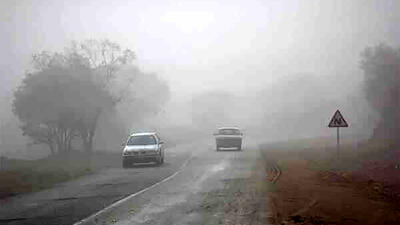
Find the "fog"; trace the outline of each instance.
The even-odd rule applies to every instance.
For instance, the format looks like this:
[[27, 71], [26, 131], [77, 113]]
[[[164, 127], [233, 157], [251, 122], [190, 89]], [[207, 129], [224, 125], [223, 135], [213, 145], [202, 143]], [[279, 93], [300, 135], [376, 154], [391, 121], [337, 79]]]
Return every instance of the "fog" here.
[[[253, 135], [269, 141], [309, 137], [335, 136], [334, 130], [327, 128], [327, 124], [336, 109], [340, 109], [351, 127], [342, 130], [346, 136], [369, 137], [379, 117], [368, 105], [363, 89], [363, 72], [360, 68], [360, 53], [367, 47], [383, 43], [396, 47], [400, 45], [400, 1], [379, 1], [366, 0], [350, 1], [254, 1], [177, 1], [79, 0], [61, 1], [39, 0], [2, 0], [0, 4], [0, 47], [0, 89], [1, 149], [8, 154], [24, 157], [35, 153], [26, 153], [28, 149], [35, 147], [38, 155], [48, 154], [39, 150], [44, 147], [26, 145], [30, 141], [21, 135], [18, 120], [13, 114], [11, 104], [14, 92], [28, 70], [32, 69], [32, 54], [43, 51], [61, 51], [73, 41], [83, 41], [89, 39], [108, 39], [134, 51], [135, 55], [134, 65], [145, 78], [148, 73], [160, 80], [160, 86], [145, 88], [134, 87], [133, 95], [156, 96], [163, 91], [153, 91], [167, 83], [168, 95], [159, 104], [162, 108], [150, 116], [133, 113], [145, 103], [137, 102], [117, 108], [117, 115], [103, 118], [95, 145], [97, 149], [110, 149], [126, 138], [127, 133], [139, 130], [158, 130], [171, 139], [184, 133], [210, 135], [219, 126], [238, 126], [244, 129], [245, 134]], [[106, 131], [113, 126], [118, 127], [119, 132]], [[148, 85], [152, 81], [142, 81]]]

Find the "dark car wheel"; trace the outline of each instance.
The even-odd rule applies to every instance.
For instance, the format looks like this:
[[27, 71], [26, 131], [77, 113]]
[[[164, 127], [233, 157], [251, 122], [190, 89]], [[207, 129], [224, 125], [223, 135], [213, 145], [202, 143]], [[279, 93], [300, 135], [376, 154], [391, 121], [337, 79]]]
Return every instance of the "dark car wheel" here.
[[162, 159], [164, 158], [160, 158], [160, 159], [156, 161], [156, 165], [161, 166], [162, 165], [164, 160]]
[[123, 160], [122, 165], [123, 168], [128, 168], [132, 166], [132, 162], [128, 160]]

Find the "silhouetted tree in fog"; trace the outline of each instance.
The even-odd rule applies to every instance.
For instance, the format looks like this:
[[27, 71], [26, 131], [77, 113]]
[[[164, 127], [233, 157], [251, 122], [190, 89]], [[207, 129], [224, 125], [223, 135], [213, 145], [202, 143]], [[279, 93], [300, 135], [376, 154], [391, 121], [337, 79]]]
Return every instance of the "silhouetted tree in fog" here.
[[78, 55], [86, 59], [90, 68], [94, 69], [103, 83], [103, 85], [109, 85], [116, 77], [117, 72], [125, 65], [130, 64], [135, 57], [134, 52], [129, 49], [122, 49], [120, 45], [107, 39], [103, 40], [89, 39], [79, 43], [77, 42], [72, 42], [71, 46], [66, 50], [70, 53]]
[[374, 130], [373, 136], [376, 138], [395, 139], [399, 142], [398, 137], [400, 133], [400, 49], [396, 49], [384, 44], [381, 44], [374, 47], [366, 48], [361, 55], [361, 67], [364, 72], [365, 82], [365, 90], [367, 99], [373, 109], [379, 113], [381, 117], [379, 122]]
[[133, 58], [133, 52], [128, 49], [122, 50], [118, 44], [108, 41], [89, 40], [79, 44], [75, 42], [63, 53], [56, 53], [42, 52], [33, 56], [34, 72], [27, 74], [21, 85], [15, 93], [14, 97], [14, 112], [23, 124], [21, 128], [26, 135], [32, 138], [35, 143], [43, 143], [48, 145], [52, 153], [68, 151], [71, 147], [72, 139], [77, 136], [81, 138], [86, 151], [90, 152], [93, 148], [93, 140], [100, 115], [106, 110], [112, 109], [123, 97], [111, 92], [111, 87], [117, 71], [123, 66], [131, 62]]
[[[130, 128], [133, 121], [137, 121], [147, 117], [154, 116], [169, 97], [169, 87], [167, 83], [154, 74], [142, 72], [131, 63], [134, 58], [133, 52], [128, 49], [123, 49], [117, 44], [107, 40], [88, 40], [80, 43], [74, 42], [62, 52], [51, 53], [44, 51], [33, 56], [33, 63], [34, 71], [26, 75], [22, 83], [14, 93], [13, 111], [22, 124], [23, 134], [30, 137], [36, 144], [47, 144], [52, 153], [69, 152], [74, 138], [81, 138], [84, 149], [90, 153], [93, 149], [95, 135], [99, 129], [100, 120], [103, 120], [101, 126], [109, 126], [99, 135], [106, 135], [116, 130], [109, 127], [117, 128], [121, 124]], [[122, 111], [125, 115], [114, 114]], [[106, 136], [106, 143], [111, 139]]]
[[116, 105], [115, 110], [102, 114], [96, 132], [96, 143], [95, 147], [105, 149], [116, 149], [115, 146], [119, 146], [129, 133], [137, 129], [154, 129], [151, 124], [158, 126], [160, 121], [152, 120], [159, 118], [157, 113], [162, 113], [163, 108], [169, 99], [170, 95], [170, 90], [167, 81], [152, 73], [147, 73], [140, 70], [137, 67], [133, 66], [127, 66], [117, 72], [115, 80], [111, 91], [114, 96], [120, 96], [121, 101]]
[[[134, 58], [134, 53], [129, 49], [122, 49], [119, 44], [107, 40], [100, 40], [90, 39], [79, 43], [73, 42], [67, 51], [69, 55], [75, 56], [74, 58], [80, 58], [84, 59], [97, 76], [96, 75], [96, 80], [101, 87], [110, 91], [111, 85], [115, 79], [115, 75], [121, 68], [123, 66], [131, 63]], [[98, 107], [85, 120], [85, 124], [82, 125], [78, 131], [81, 137], [86, 151], [92, 151], [93, 147], [93, 141], [99, 118], [103, 111], [103, 109]], [[119, 102], [126, 96], [122, 95], [117, 95], [113, 93], [115, 103]]]
[[42, 58], [49, 56], [50, 60], [46, 66], [41, 65], [40, 70], [26, 75], [22, 83], [14, 94], [13, 110], [22, 123], [23, 134], [28, 136], [33, 139], [34, 143], [41, 144], [47, 144], [53, 154], [56, 153], [68, 152], [71, 148], [71, 142], [81, 129], [88, 129], [83, 127], [88, 126], [98, 110], [102, 110], [113, 107], [114, 101], [112, 96], [105, 90], [94, 82], [95, 77], [92, 71], [83, 60], [78, 60], [73, 57], [68, 58], [59, 54], [52, 55], [43, 53]]

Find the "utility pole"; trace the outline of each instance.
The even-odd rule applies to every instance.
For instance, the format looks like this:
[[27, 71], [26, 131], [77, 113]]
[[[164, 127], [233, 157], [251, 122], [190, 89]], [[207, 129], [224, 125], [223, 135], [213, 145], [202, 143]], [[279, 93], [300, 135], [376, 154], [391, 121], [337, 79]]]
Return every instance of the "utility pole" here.
[[4, 167], [4, 163], [3, 148], [3, 133], [2, 135], [3, 127], [3, 121], [4, 120], [0, 119], [0, 171], [3, 171]]

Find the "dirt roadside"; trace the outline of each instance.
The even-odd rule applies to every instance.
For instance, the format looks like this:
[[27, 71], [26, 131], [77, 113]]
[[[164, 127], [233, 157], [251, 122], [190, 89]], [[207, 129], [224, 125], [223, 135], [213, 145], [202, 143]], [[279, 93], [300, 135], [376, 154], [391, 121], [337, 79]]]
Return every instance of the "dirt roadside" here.
[[[273, 210], [274, 224], [399, 224], [400, 218], [400, 205], [392, 195], [397, 191], [388, 182], [399, 183], [398, 173], [388, 173], [388, 167], [392, 168], [392, 162], [387, 160], [379, 160], [380, 163], [367, 161], [367, 157], [360, 157], [360, 162], [356, 161], [349, 155], [336, 162], [326, 154], [317, 154], [318, 148], [308, 148], [305, 152], [303, 148], [299, 148], [298, 151], [277, 149], [264, 150], [264, 154], [268, 156], [267, 164], [279, 165], [281, 174], [278, 180], [275, 184], [276, 188], [268, 191], [269, 209]], [[371, 171], [370, 163], [376, 166]], [[389, 179], [387, 174], [394, 174]]]

